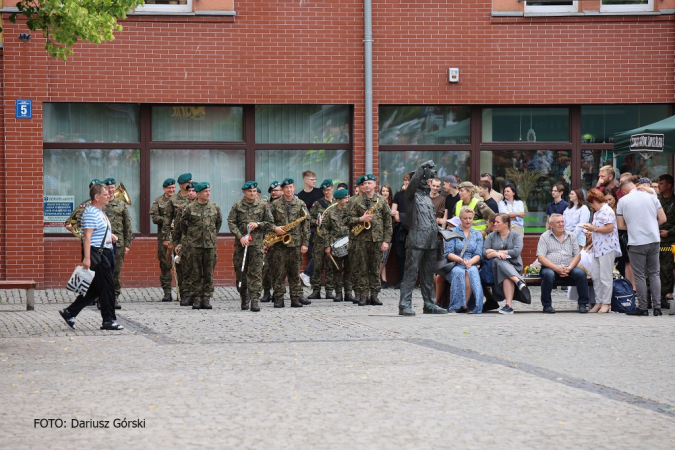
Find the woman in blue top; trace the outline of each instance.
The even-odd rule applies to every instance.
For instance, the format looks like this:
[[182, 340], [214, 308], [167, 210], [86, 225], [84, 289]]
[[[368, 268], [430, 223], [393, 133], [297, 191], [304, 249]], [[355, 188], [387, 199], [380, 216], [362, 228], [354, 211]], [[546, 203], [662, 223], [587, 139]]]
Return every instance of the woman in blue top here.
[[524, 219], [525, 214], [524, 209], [524, 203], [519, 199], [516, 186], [509, 184], [503, 190], [504, 199], [498, 204], [499, 213], [508, 213], [511, 221], [511, 229], [523, 236], [524, 234]]
[[[446, 274], [446, 278], [450, 284], [450, 304], [447, 310], [452, 313], [458, 310], [465, 310], [469, 313], [482, 313], [484, 297], [477, 265], [480, 261], [483, 249], [483, 240], [481, 232], [472, 228], [474, 212], [471, 208], [465, 206], [461, 208], [459, 217], [462, 224], [451, 230], [463, 237], [445, 242], [445, 255], [446, 259], [456, 264], [450, 273]], [[476, 304], [469, 310], [470, 301], [473, 296]]]

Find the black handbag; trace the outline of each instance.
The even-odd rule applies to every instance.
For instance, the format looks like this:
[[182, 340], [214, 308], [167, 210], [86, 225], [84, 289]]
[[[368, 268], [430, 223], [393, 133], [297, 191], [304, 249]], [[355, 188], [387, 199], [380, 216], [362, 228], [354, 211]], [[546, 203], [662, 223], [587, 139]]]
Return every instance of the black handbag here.
[[105, 240], [109, 228], [110, 227], [106, 226], [106, 231], [101, 242], [100, 246], [94, 251], [90, 251], [90, 270], [94, 271], [99, 264], [100, 264], [103, 259], [104, 246]]
[[[452, 270], [456, 264], [455, 262], [451, 262], [445, 258], [436, 262], [436, 267], [434, 273], [438, 275], [444, 276], [452, 271]], [[465, 238], [465, 243], [461, 252], [460, 259], [464, 254], [468, 245], [469, 236], [468, 238]]]

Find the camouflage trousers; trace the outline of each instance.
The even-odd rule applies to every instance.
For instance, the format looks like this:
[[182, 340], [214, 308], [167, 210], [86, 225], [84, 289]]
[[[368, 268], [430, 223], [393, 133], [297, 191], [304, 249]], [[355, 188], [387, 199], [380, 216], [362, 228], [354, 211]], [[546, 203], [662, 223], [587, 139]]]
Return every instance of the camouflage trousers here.
[[354, 292], [363, 296], [376, 295], [380, 292], [381, 286], [379, 271], [379, 267], [382, 259], [381, 242], [359, 241], [354, 241], [353, 249], [350, 253], [351, 262], [352, 262], [357, 271], [353, 273]]
[[158, 243], [157, 254], [159, 262], [160, 270], [160, 281], [164, 294], [171, 294], [172, 276], [171, 272], [172, 268], [171, 258], [173, 256], [171, 255], [168, 261], [166, 258], [167, 246], [166, 248], [160, 240]]
[[193, 297], [212, 298], [214, 290], [214, 271], [217, 261], [217, 248], [190, 248], [187, 253], [187, 261], [181, 256], [182, 274], [185, 287], [181, 286], [181, 296], [186, 295], [190, 295]]
[[121, 272], [123, 267], [125, 254], [125, 247], [118, 247], [115, 256], [113, 276], [113, 281], [115, 297], [115, 301], [117, 301], [121, 292]]
[[673, 275], [673, 271], [675, 268], [675, 263], [674, 256], [671, 250], [671, 243], [667, 242], [660, 242], [660, 268], [661, 290], [661, 295], [662, 297], [668, 294], [672, 294], [674, 286]]
[[[333, 256], [333, 258], [337, 264], [338, 268], [336, 268], [332, 261], [328, 258], [328, 263], [332, 268], [331, 273], [332, 279], [335, 289], [336, 294], [341, 293], [344, 288], [347, 291], [351, 291], [351, 289], [346, 289], [346, 281], [347, 279], [346, 268], [348, 260], [348, 256], [341, 257], [337, 257]], [[325, 289], [328, 291], [328, 287]]]
[[347, 292], [351, 292], [354, 288], [354, 275], [353, 275], [355, 268], [352, 258], [353, 252], [353, 245], [354, 241], [350, 238], [348, 245], [348, 253], [346, 257], [344, 257], [344, 273], [343, 277], [344, 283], [344, 290]]
[[246, 264], [244, 268], [244, 275], [242, 278], [242, 266], [245, 249], [236, 244], [233, 256], [233, 263], [236, 276], [236, 285], [238, 288], [241, 281], [241, 288], [238, 289], [241, 297], [248, 295], [253, 300], [259, 299], [261, 295], [262, 285], [262, 274], [264, 258], [262, 247], [249, 246], [246, 256]]
[[270, 292], [272, 289], [272, 280], [270, 267], [269, 260], [269, 252], [264, 254], [264, 263], [262, 273], [262, 284], [263, 292]]
[[312, 257], [314, 263], [314, 267], [311, 279], [311, 286], [313, 291], [321, 289], [323, 270], [325, 267], [325, 283], [326, 291], [333, 291], [334, 289], [333, 274], [335, 267], [325, 252], [325, 244], [320, 240], [315, 240]]
[[303, 294], [302, 286], [299, 274], [301, 266], [302, 257], [301, 256], [300, 247], [288, 247], [280, 243], [270, 247], [269, 253], [270, 269], [275, 298], [282, 298], [286, 292], [284, 281], [286, 277], [288, 278], [290, 295], [292, 299], [300, 298]]

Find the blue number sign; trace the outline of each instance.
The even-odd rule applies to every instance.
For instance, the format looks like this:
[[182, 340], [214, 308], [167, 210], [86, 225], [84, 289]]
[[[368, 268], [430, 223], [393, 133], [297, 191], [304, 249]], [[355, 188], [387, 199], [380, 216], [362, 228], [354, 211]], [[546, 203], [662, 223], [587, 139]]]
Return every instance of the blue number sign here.
[[16, 112], [15, 119], [32, 119], [32, 100], [20, 99], [16, 99]]

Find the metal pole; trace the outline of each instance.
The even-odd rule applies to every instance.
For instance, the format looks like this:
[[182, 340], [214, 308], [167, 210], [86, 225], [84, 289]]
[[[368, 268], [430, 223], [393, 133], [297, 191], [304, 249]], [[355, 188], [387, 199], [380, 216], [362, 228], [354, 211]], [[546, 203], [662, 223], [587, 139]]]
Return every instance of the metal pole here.
[[371, 0], [364, 0], [364, 34], [365, 66], [365, 173], [373, 173], [373, 110], [372, 69], [372, 4]]

